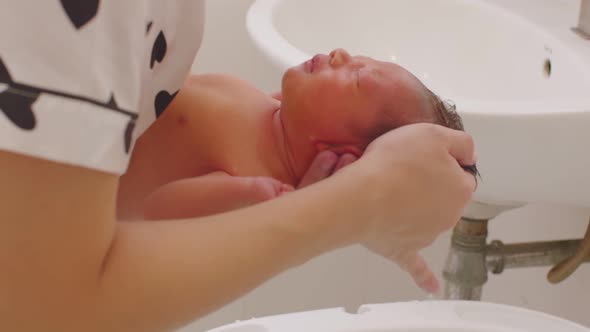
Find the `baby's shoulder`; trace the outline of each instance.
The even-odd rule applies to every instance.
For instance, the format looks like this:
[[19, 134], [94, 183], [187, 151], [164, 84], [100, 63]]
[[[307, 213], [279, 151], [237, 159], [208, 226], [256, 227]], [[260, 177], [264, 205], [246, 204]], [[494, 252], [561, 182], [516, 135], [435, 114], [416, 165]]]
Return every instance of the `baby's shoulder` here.
[[231, 91], [237, 88], [241, 88], [252, 87], [249, 83], [235, 76], [229, 74], [219, 73], [210, 73], [206, 74], [191, 75], [185, 80], [183, 88], [191, 90], [198, 89], [217, 89], [227, 91]]
[[192, 75], [185, 82], [183, 89], [181, 89], [181, 94], [187, 95], [200, 105], [205, 109], [216, 112], [222, 111], [227, 114], [234, 113], [244, 113], [249, 116], [259, 111], [263, 111], [277, 103], [272, 97], [252, 84], [233, 75], [217, 73], [212, 74]]

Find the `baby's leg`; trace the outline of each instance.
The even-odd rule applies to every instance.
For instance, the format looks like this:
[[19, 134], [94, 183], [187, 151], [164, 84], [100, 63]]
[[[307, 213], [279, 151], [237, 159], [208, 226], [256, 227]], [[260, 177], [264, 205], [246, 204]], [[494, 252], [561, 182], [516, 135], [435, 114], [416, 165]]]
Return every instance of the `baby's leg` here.
[[159, 188], [149, 195], [144, 204], [144, 219], [148, 220], [169, 219], [177, 219], [204, 216], [229, 211], [258, 203], [277, 197], [286, 192], [292, 191], [293, 187], [269, 177], [236, 177], [223, 172], [216, 172], [206, 175], [172, 182]]

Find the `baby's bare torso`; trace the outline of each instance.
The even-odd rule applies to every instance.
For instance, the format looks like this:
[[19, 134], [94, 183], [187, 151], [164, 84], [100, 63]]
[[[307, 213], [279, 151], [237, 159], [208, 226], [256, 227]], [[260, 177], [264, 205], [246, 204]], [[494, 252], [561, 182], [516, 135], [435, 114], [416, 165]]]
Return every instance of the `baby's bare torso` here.
[[[272, 130], [272, 116], [280, 106], [279, 102], [250, 84], [233, 77], [222, 75], [202, 75], [189, 78], [170, 106], [143, 136], [135, 148], [141, 149], [143, 145], [152, 149], [149, 153], [137, 154], [142, 156], [149, 155], [151, 160], [132, 160], [130, 168], [135, 163], [150, 162], [157, 169], [166, 169], [154, 185], [158, 185], [179, 179], [204, 175], [214, 172], [222, 171], [235, 176], [267, 176], [274, 177], [276, 173], [277, 157]], [[150, 144], [142, 144], [141, 140], [149, 142]]]

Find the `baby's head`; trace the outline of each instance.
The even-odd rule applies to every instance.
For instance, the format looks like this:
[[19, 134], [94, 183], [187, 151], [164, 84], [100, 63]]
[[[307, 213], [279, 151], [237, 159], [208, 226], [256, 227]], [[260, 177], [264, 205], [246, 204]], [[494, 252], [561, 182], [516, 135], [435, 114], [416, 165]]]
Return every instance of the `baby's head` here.
[[337, 49], [326, 55], [317, 55], [301, 65], [291, 68], [285, 73], [282, 83], [282, 96], [281, 117], [288, 130], [295, 131], [299, 138], [308, 138], [319, 150], [343, 148], [344, 152], [351, 152], [360, 155], [364, 149], [371, 141], [388, 131], [404, 125], [421, 122], [435, 123], [455, 129], [463, 130], [461, 120], [452, 106], [442, 101], [409, 72], [396, 64], [378, 61], [367, 57], [349, 55], [345, 50]]
[[310, 145], [316, 154], [327, 149], [340, 153], [352, 153], [359, 157], [369, 143], [386, 132], [404, 125], [421, 122], [428, 122], [463, 131], [462, 121], [453, 106], [441, 100], [408, 71], [393, 63], [379, 61], [366, 57], [352, 56], [342, 49], [336, 49], [328, 55], [317, 55], [303, 64], [290, 68], [283, 77], [282, 92], [281, 118], [293, 149], [307, 149]]

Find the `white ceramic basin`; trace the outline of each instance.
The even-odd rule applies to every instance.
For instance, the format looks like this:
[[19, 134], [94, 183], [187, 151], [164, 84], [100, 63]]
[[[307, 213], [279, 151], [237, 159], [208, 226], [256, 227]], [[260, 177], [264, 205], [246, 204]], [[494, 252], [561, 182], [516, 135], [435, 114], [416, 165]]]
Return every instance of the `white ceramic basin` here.
[[[547, 202], [590, 206], [590, 43], [574, 35], [569, 29], [576, 24], [563, 19], [563, 13], [548, 11], [546, 18], [561, 18], [545, 26], [536, 25], [532, 21], [494, 3], [501, 1], [465, 0], [256, 0], [248, 14], [247, 26], [253, 41], [277, 69], [277, 75], [289, 67], [301, 63], [317, 53], [326, 53], [339, 46], [353, 53], [398, 63], [412, 72], [437, 94], [454, 102], [464, 120], [466, 128], [475, 138], [479, 161], [478, 165], [483, 178], [475, 196], [476, 201], [488, 203], [508, 203]], [[540, 6], [529, 0], [509, 2], [524, 8], [529, 3], [529, 12]], [[576, 17], [575, 13], [569, 13], [567, 17]]]
[[265, 317], [237, 323], [215, 329], [209, 332], [371, 332], [558, 332], [589, 332], [589, 329], [565, 320], [539, 312], [515, 307], [481, 302], [441, 301], [419, 301], [413, 302], [365, 305], [360, 308], [357, 314], [349, 314], [340, 309], [330, 309]]

